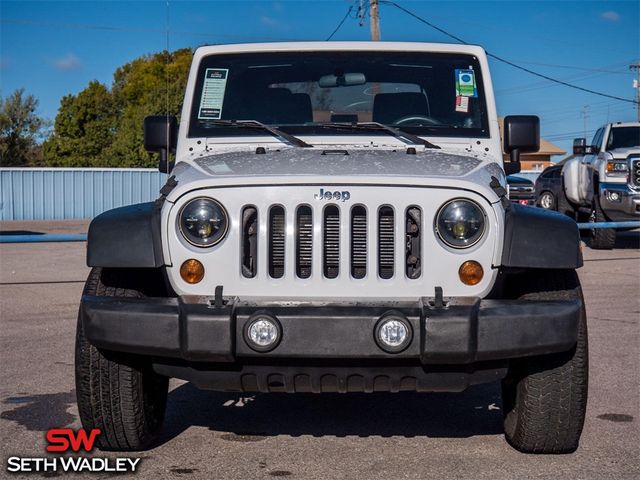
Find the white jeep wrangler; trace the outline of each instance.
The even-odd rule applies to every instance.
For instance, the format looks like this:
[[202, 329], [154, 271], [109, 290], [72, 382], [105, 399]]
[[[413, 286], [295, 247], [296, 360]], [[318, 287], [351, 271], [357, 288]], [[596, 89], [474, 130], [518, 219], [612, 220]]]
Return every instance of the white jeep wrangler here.
[[114, 209], [96, 217], [90, 225], [87, 260], [92, 269], [81, 301], [77, 333], [76, 372], [79, 411], [84, 427], [102, 429], [98, 442], [102, 449], [135, 450], [153, 445], [162, 425], [170, 377], [188, 380], [199, 387], [224, 391], [287, 392], [336, 392], [461, 391], [473, 384], [502, 380], [505, 433], [510, 444], [524, 452], [571, 452], [578, 447], [587, 401], [587, 336], [584, 304], [576, 270], [582, 263], [577, 224], [561, 214], [509, 203], [504, 174], [519, 171], [519, 153], [538, 150], [539, 118], [514, 115], [505, 119], [504, 147], [513, 160], [504, 165], [491, 79], [484, 50], [476, 46], [410, 43], [325, 42], [214, 46], [195, 51], [180, 122], [167, 116], [145, 118], [145, 148], [160, 154], [160, 169], [171, 173], [156, 202]]
[[[590, 145], [586, 145], [586, 140], [582, 138], [574, 139], [574, 157], [566, 162], [562, 170], [564, 192], [569, 202], [562, 210], [566, 213], [587, 213], [590, 222], [631, 221], [640, 219], [640, 122], [618, 123], [607, 124], [597, 130]], [[590, 247], [600, 249], [611, 249], [615, 246], [616, 230], [612, 228], [591, 229]]]

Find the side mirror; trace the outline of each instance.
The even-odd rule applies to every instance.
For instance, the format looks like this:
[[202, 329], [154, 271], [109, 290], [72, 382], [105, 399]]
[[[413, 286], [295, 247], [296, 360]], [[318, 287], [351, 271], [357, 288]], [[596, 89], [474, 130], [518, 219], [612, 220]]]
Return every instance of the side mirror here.
[[582, 155], [586, 154], [588, 149], [586, 143], [586, 139], [584, 138], [577, 138], [573, 140], [573, 154], [576, 155]]
[[178, 134], [178, 124], [176, 116], [164, 115], [145, 116], [144, 123], [144, 147], [147, 152], [159, 154], [159, 171], [165, 173], [169, 173], [171, 166], [169, 163], [169, 153], [175, 153]]
[[508, 175], [520, 172], [521, 168], [520, 157], [520, 153], [538, 152], [540, 144], [540, 124], [538, 116], [526, 115], [515, 115], [504, 117], [503, 145], [504, 151], [510, 154], [510, 162], [505, 163], [504, 168], [506, 174]]

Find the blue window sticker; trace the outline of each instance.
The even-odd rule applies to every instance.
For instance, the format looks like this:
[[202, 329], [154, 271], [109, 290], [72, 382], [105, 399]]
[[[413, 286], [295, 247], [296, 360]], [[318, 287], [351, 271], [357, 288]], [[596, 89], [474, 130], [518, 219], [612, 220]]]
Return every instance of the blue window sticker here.
[[475, 79], [475, 72], [471, 69], [455, 69], [455, 76], [456, 96], [471, 97], [477, 98], [477, 87]]

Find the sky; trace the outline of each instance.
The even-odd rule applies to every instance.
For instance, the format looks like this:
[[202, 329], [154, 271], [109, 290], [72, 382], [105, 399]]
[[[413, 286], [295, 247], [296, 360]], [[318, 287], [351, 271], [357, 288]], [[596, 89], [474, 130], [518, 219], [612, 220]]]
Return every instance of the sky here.
[[[357, 0], [273, 1], [165, 1], [0, 1], [0, 95], [4, 97], [20, 87], [39, 99], [39, 114], [53, 121], [63, 95], [79, 93], [92, 79], [110, 85], [116, 68], [142, 55], [160, 51], [211, 44], [308, 40], [326, 40]], [[396, 0], [400, 5], [469, 43], [481, 45], [489, 52], [532, 70], [575, 85], [631, 100], [636, 98], [632, 83], [636, 74], [628, 68], [631, 63], [640, 63], [640, 1], [420, 1]], [[497, 100], [498, 114], [534, 114], [540, 116], [542, 136], [569, 152], [573, 137], [590, 136], [600, 125], [609, 121], [633, 121], [637, 119], [635, 105], [579, 91], [544, 80], [490, 58], [491, 72]], [[419, 22], [393, 6], [382, 4], [380, 8], [381, 40], [396, 41], [455, 42], [443, 34]], [[334, 36], [333, 40], [370, 40], [368, 19], [361, 25], [354, 8]]]

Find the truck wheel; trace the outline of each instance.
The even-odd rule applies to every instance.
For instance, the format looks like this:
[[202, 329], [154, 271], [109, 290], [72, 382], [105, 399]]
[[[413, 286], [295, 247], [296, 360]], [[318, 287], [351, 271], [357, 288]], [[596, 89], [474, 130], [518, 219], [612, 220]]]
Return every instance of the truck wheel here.
[[566, 215], [574, 219], [576, 218], [576, 212], [575, 210], [566, 197], [564, 190], [558, 191], [557, 202], [557, 211]]
[[[153, 372], [149, 363], [138, 356], [100, 350], [89, 343], [84, 333], [80, 317], [77, 326], [75, 354], [76, 391], [79, 413], [82, 424], [85, 429], [99, 428], [101, 432], [96, 441], [97, 446], [103, 450], [134, 451], [144, 449], [151, 445], [161, 428], [164, 415], [168, 391], [168, 379]], [[127, 275], [122, 271], [94, 268], [90, 273], [85, 285], [83, 294], [114, 297], [138, 298], [145, 295], [131, 286], [131, 272]]]
[[[569, 351], [556, 354], [517, 359], [511, 362], [508, 375], [502, 382], [502, 388], [505, 436], [508, 442], [519, 451], [527, 453], [570, 453], [577, 449], [585, 418], [588, 386], [588, 346], [586, 316], [584, 302], [578, 327], [577, 344]], [[529, 272], [516, 276], [511, 283], [511, 288], [518, 290], [516, 297], [522, 300], [552, 300], [583, 299], [582, 292], [576, 272], [572, 270], [549, 271], [542, 270]]]
[[542, 208], [550, 210], [556, 210], [556, 201], [554, 195], [549, 191], [545, 191], [539, 196], [538, 203]]
[[[615, 229], [605, 228], [595, 228], [590, 230], [590, 239], [589, 246], [594, 249], [611, 249], [615, 246], [616, 233]], [[599, 198], [596, 196], [593, 203], [592, 212], [588, 222], [595, 222], [595, 223], [608, 221], [601, 208]]]

